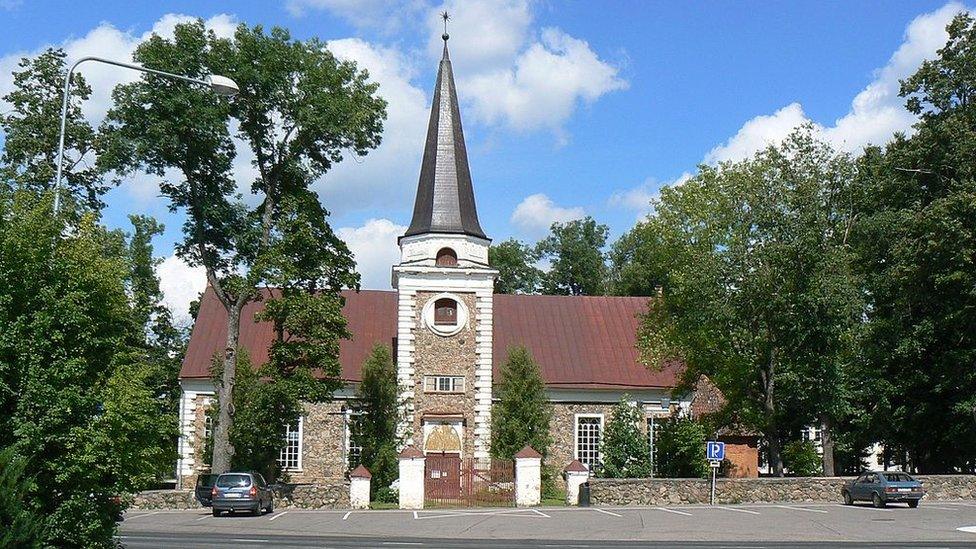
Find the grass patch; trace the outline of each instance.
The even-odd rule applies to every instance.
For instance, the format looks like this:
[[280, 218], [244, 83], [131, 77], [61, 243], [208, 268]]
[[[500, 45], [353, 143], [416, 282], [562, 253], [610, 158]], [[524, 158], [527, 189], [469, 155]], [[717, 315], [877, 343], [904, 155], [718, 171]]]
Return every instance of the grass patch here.
[[374, 501], [370, 503], [370, 509], [379, 510], [399, 509], [398, 503], [388, 502], [382, 502]]

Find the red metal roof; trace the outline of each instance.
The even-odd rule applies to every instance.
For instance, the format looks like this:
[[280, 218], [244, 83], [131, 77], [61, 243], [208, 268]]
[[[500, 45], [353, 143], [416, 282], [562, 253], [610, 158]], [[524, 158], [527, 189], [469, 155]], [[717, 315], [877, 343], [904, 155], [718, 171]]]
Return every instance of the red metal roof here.
[[[650, 370], [639, 363], [635, 345], [640, 313], [646, 310], [648, 298], [626, 297], [592, 297], [509, 295], [494, 295], [494, 342], [493, 347], [495, 379], [511, 348], [520, 345], [525, 346], [539, 365], [546, 384], [552, 388], [633, 389], [656, 387], [669, 388], [675, 385], [679, 367], [673, 363], [659, 370]], [[359, 292], [343, 292], [346, 301], [343, 310], [352, 338], [340, 342], [340, 360], [343, 380], [355, 382], [361, 380], [361, 367], [373, 346], [380, 342], [392, 347], [396, 333], [397, 294], [393, 291], [364, 290]], [[204, 294], [180, 374], [180, 378], [207, 378], [213, 357], [223, 349], [226, 337], [226, 313], [213, 292], [209, 288]], [[264, 306], [260, 300], [246, 306], [242, 315], [240, 342], [248, 351], [254, 365], [265, 363], [273, 336], [270, 323], [254, 321], [254, 317]]]

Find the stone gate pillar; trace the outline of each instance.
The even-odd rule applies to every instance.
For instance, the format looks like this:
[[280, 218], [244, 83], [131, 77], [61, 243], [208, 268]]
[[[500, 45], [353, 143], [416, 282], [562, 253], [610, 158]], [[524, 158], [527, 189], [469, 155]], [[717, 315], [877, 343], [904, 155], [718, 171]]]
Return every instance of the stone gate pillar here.
[[579, 487], [589, 479], [589, 470], [582, 463], [577, 460], [573, 460], [564, 468], [564, 472], [566, 483], [566, 504], [576, 506], [579, 502]]
[[408, 446], [399, 453], [399, 509], [424, 509], [425, 454], [413, 446]]
[[364, 465], [360, 465], [350, 473], [350, 507], [353, 509], [368, 509], [370, 501], [371, 475], [370, 471]]
[[541, 465], [542, 455], [529, 446], [527, 446], [515, 455], [515, 488], [516, 506], [521, 507], [533, 506], [541, 503]]

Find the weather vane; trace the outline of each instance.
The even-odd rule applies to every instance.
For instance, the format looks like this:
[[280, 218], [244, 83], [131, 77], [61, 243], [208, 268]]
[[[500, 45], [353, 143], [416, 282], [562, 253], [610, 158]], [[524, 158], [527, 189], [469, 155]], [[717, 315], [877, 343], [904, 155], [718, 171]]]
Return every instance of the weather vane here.
[[440, 15], [443, 20], [444, 24], [444, 33], [441, 38], [446, 41], [449, 39], [449, 35], [447, 31], [447, 24], [450, 18], [450, 16], [446, 10]]

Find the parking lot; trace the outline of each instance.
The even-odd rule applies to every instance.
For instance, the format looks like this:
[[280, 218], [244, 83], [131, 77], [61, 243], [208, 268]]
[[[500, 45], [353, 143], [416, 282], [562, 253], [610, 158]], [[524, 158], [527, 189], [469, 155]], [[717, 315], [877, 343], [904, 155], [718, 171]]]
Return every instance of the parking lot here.
[[794, 546], [801, 542], [822, 546], [861, 542], [915, 546], [937, 542], [941, 545], [976, 544], [976, 502], [924, 502], [917, 510], [894, 504], [883, 510], [863, 505], [850, 507], [839, 504], [810, 504], [641, 507], [429, 510], [417, 511], [342, 511], [284, 510], [258, 517], [239, 515], [214, 518], [207, 509], [184, 511], [129, 511], [120, 528], [121, 541], [130, 547], [234, 545], [238, 547], [297, 546], [360, 547], [387, 545], [415, 545], [449, 547], [476, 547], [497, 545], [537, 547], [598, 547], [612, 545], [598, 542], [617, 541], [613, 545], [634, 546], [632, 542], [663, 541], [709, 546], [721, 541], [734, 546]]

